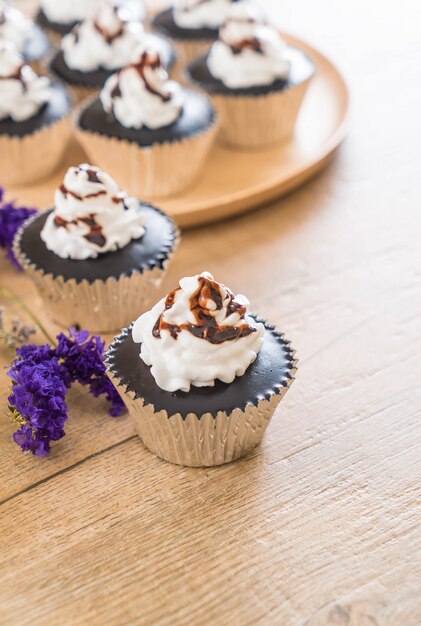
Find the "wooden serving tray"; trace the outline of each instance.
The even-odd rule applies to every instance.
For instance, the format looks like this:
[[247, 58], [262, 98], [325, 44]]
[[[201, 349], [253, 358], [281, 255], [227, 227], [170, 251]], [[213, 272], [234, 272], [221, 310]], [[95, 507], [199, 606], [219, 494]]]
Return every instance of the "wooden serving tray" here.
[[[157, 204], [174, 217], [180, 226], [186, 228], [217, 221], [239, 214], [279, 197], [300, 185], [324, 167], [346, 135], [349, 123], [349, 94], [347, 86], [339, 71], [324, 55], [299, 39], [283, 34], [284, 39], [291, 44], [306, 51], [316, 64], [317, 71], [307, 94], [298, 122], [295, 134], [288, 142], [263, 150], [239, 151], [219, 146], [214, 147], [199, 181], [187, 191], [170, 199], [158, 199]], [[51, 205], [55, 188], [61, 181], [66, 168], [87, 160], [81, 148], [75, 143], [69, 147], [65, 161], [53, 177], [30, 187], [9, 189], [20, 201], [43, 208]]]

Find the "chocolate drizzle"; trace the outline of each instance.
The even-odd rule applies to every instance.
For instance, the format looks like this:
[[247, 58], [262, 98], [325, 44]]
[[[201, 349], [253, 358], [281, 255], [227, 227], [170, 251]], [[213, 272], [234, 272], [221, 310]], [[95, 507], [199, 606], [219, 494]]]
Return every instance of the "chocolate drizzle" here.
[[104, 247], [106, 244], [106, 239], [102, 231], [102, 226], [96, 222], [95, 214], [90, 214], [86, 217], [83, 217], [72, 220], [66, 220], [58, 215], [54, 217], [54, 223], [58, 228], [62, 227], [67, 229], [69, 225], [78, 225], [80, 222], [90, 227], [88, 233], [84, 235], [84, 238], [91, 243], [100, 247]]
[[232, 51], [234, 55], [242, 54], [243, 50], [248, 49], [258, 53], [263, 54], [263, 50], [261, 41], [257, 37], [253, 37], [255, 38], [244, 39], [233, 44], [228, 44]]
[[16, 80], [20, 82], [22, 86], [23, 91], [25, 92], [27, 90], [27, 86], [25, 78], [23, 72], [25, 65], [24, 63], [21, 63], [12, 74], [4, 76], [0, 75], [0, 80]]
[[120, 21], [120, 25], [118, 29], [114, 34], [109, 32], [99, 24], [97, 20], [93, 21], [93, 25], [96, 31], [101, 35], [108, 45], [112, 45], [114, 41], [123, 35], [125, 31], [126, 25], [126, 20], [123, 19], [119, 13], [119, 7], [114, 5], [113, 9], [114, 13]]
[[[58, 215], [54, 216], [54, 223], [57, 228], [67, 228], [71, 225], [75, 225], [84, 224], [89, 227], [89, 232], [83, 236], [87, 241], [100, 247], [104, 247], [108, 241], [103, 233], [101, 225], [96, 222], [96, 213], [91, 213], [85, 217], [79, 217], [72, 220], [66, 220]], [[59, 189], [65, 198], [69, 195], [81, 202], [91, 199], [107, 195], [107, 191], [103, 189], [93, 192], [87, 194], [81, 195], [69, 189], [62, 182]], [[84, 165], [74, 169], [77, 176], [82, 173], [86, 174], [88, 182], [94, 184], [104, 184], [100, 177], [100, 173], [94, 168]], [[116, 204], [122, 203], [126, 210], [125, 196], [117, 194], [111, 198], [112, 202]]]
[[[179, 324], [170, 324], [163, 319], [164, 313], [173, 307], [179, 288], [170, 292], [165, 301], [165, 309], [158, 319], [152, 331], [153, 337], [161, 338], [161, 331], [167, 330], [173, 339], [177, 339], [179, 333], [185, 330], [197, 337], [213, 344], [219, 344], [241, 338], [256, 332], [255, 328], [249, 325], [244, 319], [247, 312], [246, 306], [236, 301], [234, 296], [228, 289], [225, 302], [221, 293], [220, 286], [217, 282], [203, 276], [198, 277], [199, 284], [198, 288], [190, 299], [190, 309], [196, 320], [196, 324], [187, 323]], [[244, 323], [238, 326], [218, 324], [214, 316], [215, 312], [222, 310], [225, 304], [227, 308], [227, 316], [237, 313]], [[216, 306], [214, 312], [207, 308], [207, 304], [211, 300]], [[225, 303], [228, 297], [228, 304]]]
[[159, 54], [152, 54], [144, 51], [141, 55], [138, 61], [135, 62], [128, 65], [117, 73], [117, 82], [111, 93], [111, 98], [118, 98], [122, 96], [120, 81], [121, 74], [130, 69], [135, 70], [144, 84], [147, 90], [150, 93], [160, 98], [164, 102], [170, 101], [172, 97], [170, 93], [163, 93], [151, 85], [146, 75], [146, 71], [148, 68], [152, 70], [159, 70], [162, 66], [161, 59]]

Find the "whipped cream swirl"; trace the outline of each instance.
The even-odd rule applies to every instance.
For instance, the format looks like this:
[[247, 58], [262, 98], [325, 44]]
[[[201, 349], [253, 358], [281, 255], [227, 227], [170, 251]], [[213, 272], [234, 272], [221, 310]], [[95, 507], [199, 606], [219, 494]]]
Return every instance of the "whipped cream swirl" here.
[[5, 42], [11, 42], [19, 53], [23, 53], [27, 41], [30, 35], [32, 24], [30, 19], [25, 16], [18, 10], [12, 6], [11, 6], [4, 0], [0, 0], [0, 41]]
[[10, 118], [17, 123], [31, 118], [39, 112], [49, 99], [50, 93], [50, 80], [46, 77], [39, 77], [29, 66], [25, 64], [22, 57], [11, 43], [0, 43], [0, 120]]
[[101, 92], [100, 98], [105, 111], [113, 114], [119, 123], [128, 128], [140, 129], [144, 126], [151, 129], [156, 129], [170, 125], [180, 116], [184, 99], [183, 91], [180, 85], [174, 81], [168, 80], [168, 74], [163, 67], [160, 55], [156, 52], [149, 50], [145, 50], [140, 53], [137, 61], [127, 66], [109, 78]]
[[50, 22], [54, 22], [58, 24], [68, 24], [81, 21], [90, 15], [98, 1], [96, 0], [40, 0], [40, 6], [43, 12]]
[[131, 240], [141, 238], [145, 232], [144, 219], [138, 200], [121, 191], [113, 179], [98, 168], [83, 163], [78, 167], [72, 167], [67, 171], [63, 183], [57, 190], [55, 196], [55, 207], [48, 217], [41, 232], [41, 237], [48, 249], [60, 257], [81, 260], [98, 257], [102, 253], [114, 251], [127, 245]]
[[75, 26], [73, 30], [63, 38], [61, 45], [66, 65], [71, 69], [85, 72], [94, 71], [98, 69], [113, 70], [121, 68], [132, 61], [136, 52], [144, 37], [144, 27], [141, 21], [133, 18], [129, 9], [123, 5], [104, 0], [99, 3], [91, 16], [87, 18], [79, 25]]
[[184, 278], [179, 282], [179, 287], [159, 302], [148, 312], [139, 317], [133, 326], [132, 335], [134, 342], [141, 344], [140, 357], [151, 369], [151, 373], [160, 389], [170, 392], [180, 391], [189, 392], [191, 385], [198, 387], [214, 386], [217, 379], [229, 384], [238, 376], [242, 376], [250, 365], [256, 358], [263, 345], [264, 325], [255, 321], [248, 313], [249, 302], [243, 295], [236, 296], [225, 286], [215, 281], [211, 274], [205, 272], [196, 276]]
[[203, 28], [218, 29], [220, 25], [224, 22], [228, 15], [231, 5], [237, 0], [175, 0], [173, 10], [173, 18], [175, 22], [180, 28], [191, 29], [199, 29]]
[[[60, 24], [70, 24], [74, 22], [79, 22], [91, 16], [98, 4], [99, 0], [41, 0], [40, 5], [43, 12], [50, 21]], [[130, 9], [134, 18], [144, 20], [146, 13], [142, 0], [118, 0], [118, 3]]]
[[226, 21], [221, 27], [218, 40], [213, 44], [207, 60], [209, 70], [214, 77], [220, 80], [229, 88], [236, 89], [269, 85], [279, 79], [287, 79], [291, 68], [290, 50], [276, 29], [264, 23], [260, 10], [251, 3], [241, 2], [232, 6]]

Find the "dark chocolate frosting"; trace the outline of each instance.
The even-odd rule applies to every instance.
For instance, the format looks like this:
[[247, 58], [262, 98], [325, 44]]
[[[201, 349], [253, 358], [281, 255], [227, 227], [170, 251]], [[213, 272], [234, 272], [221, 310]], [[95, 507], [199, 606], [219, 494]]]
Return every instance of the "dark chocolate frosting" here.
[[129, 275], [136, 271], [141, 272], [148, 268], [158, 267], [162, 268], [174, 247], [177, 237], [177, 230], [175, 224], [164, 213], [151, 205], [139, 203], [145, 216], [145, 234], [139, 239], [133, 240], [122, 248], [115, 251], [101, 254], [96, 258], [81, 260], [63, 259], [47, 249], [46, 244], [42, 241], [40, 234], [46, 220], [52, 209], [42, 212], [24, 225], [19, 245], [20, 251], [35, 268], [55, 277], [62, 276], [65, 280], [75, 279], [77, 283], [85, 280], [92, 284], [95, 280], [105, 280], [111, 277], [117, 278], [123, 275]]
[[[50, 68], [56, 76], [70, 85], [96, 89], [101, 89], [108, 78], [118, 70], [101, 69], [85, 72], [69, 68], [65, 61], [63, 51], [59, 50], [50, 62]], [[174, 64], [176, 59], [175, 53], [170, 43], [157, 35], [154, 36], [160, 39], [160, 45], [166, 48], [167, 52], [164, 56], [170, 59], [168, 64], [164, 67], [169, 71]]]
[[[77, 21], [66, 23], [60, 23], [49, 20], [41, 8], [36, 15], [36, 20], [38, 24], [42, 27], [50, 30], [58, 34], [63, 36], [70, 32], [78, 23]], [[57, 0], [58, 3], [61, 0]]]
[[195, 29], [193, 28], [183, 28], [177, 25], [174, 19], [172, 7], [157, 14], [152, 21], [152, 25], [156, 30], [164, 35], [175, 39], [186, 40], [208, 40], [211, 42], [217, 38], [218, 34], [218, 29], [206, 28]]
[[287, 80], [277, 80], [269, 85], [237, 89], [232, 89], [226, 86], [223, 82], [212, 75], [208, 67], [207, 61], [208, 55], [202, 56], [196, 59], [188, 66], [186, 70], [189, 77], [192, 82], [197, 84], [209, 94], [226, 94], [244, 96], [256, 96], [265, 95], [299, 85], [310, 78], [314, 74], [315, 68], [314, 63], [300, 50], [294, 48], [294, 55], [299, 57], [300, 61], [299, 65], [292, 64], [291, 72]]
[[229, 414], [236, 408], [244, 409], [249, 404], [257, 405], [259, 400], [268, 399], [282, 387], [288, 387], [292, 382], [295, 371], [294, 354], [288, 342], [270, 325], [265, 322], [265, 332], [263, 346], [255, 361], [249, 367], [243, 376], [235, 378], [234, 382], [227, 384], [217, 380], [214, 387], [191, 387], [189, 392], [167, 392], [158, 387], [148, 367], [140, 357], [140, 345], [133, 341], [130, 327], [126, 329], [114, 340], [107, 354], [108, 368], [126, 389], [126, 392], [134, 392], [136, 398], [143, 398], [146, 405], [153, 405], [156, 411], [165, 410], [169, 417], [179, 412], [184, 419], [191, 412], [199, 417], [206, 413], [211, 413], [215, 418], [219, 410]]
[[0, 120], [0, 135], [5, 134], [5, 135], [22, 137], [37, 131], [58, 121], [67, 115], [71, 109], [72, 103], [71, 99], [65, 88], [58, 84], [53, 83], [50, 88], [50, 99], [35, 116], [26, 120], [18, 122], [14, 121], [10, 118]]
[[192, 91], [185, 90], [185, 100], [181, 114], [173, 124], [162, 128], [152, 129], [144, 127], [140, 129], [127, 128], [122, 125], [111, 115], [105, 112], [99, 99], [88, 105], [82, 112], [78, 120], [79, 127], [83, 130], [94, 132], [110, 137], [114, 137], [136, 143], [142, 146], [148, 146], [159, 143], [180, 141], [185, 138], [202, 132], [209, 128], [215, 121], [215, 113], [211, 104], [205, 96]]

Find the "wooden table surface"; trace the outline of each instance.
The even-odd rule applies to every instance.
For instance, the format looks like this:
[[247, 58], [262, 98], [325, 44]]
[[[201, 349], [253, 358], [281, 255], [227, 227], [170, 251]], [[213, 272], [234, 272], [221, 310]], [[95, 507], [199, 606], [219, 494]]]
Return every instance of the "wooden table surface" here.
[[[174, 285], [179, 277], [207, 269], [233, 289], [248, 294], [255, 310], [282, 328], [296, 347], [300, 361], [298, 377], [274, 418], [262, 445], [242, 461], [215, 469], [185, 469], [158, 460], [143, 447], [127, 416], [115, 420], [107, 415], [105, 404], [78, 390], [72, 391], [67, 435], [45, 460], [22, 454], [11, 439], [13, 428], [6, 415], [7, 378], [1, 372], [0, 471], [0, 624], [74, 624], [223, 626], [227, 625], [334, 626], [417, 626], [421, 625], [420, 494], [421, 210], [420, 206], [421, 126], [420, 122], [421, 8], [417, 0], [332, 2], [328, 0], [269, 1], [285, 29], [307, 39], [335, 59], [348, 75], [355, 106], [353, 130], [330, 167], [299, 191], [254, 213], [219, 225], [187, 232], [164, 289]], [[1, 260], [1, 283], [25, 296], [39, 312], [43, 309], [29, 281]], [[42, 205], [54, 190], [47, 185], [19, 192], [19, 197]], [[11, 360], [4, 348], [0, 355], [2, 367]], [[70, 152], [68, 162], [81, 157]]]

